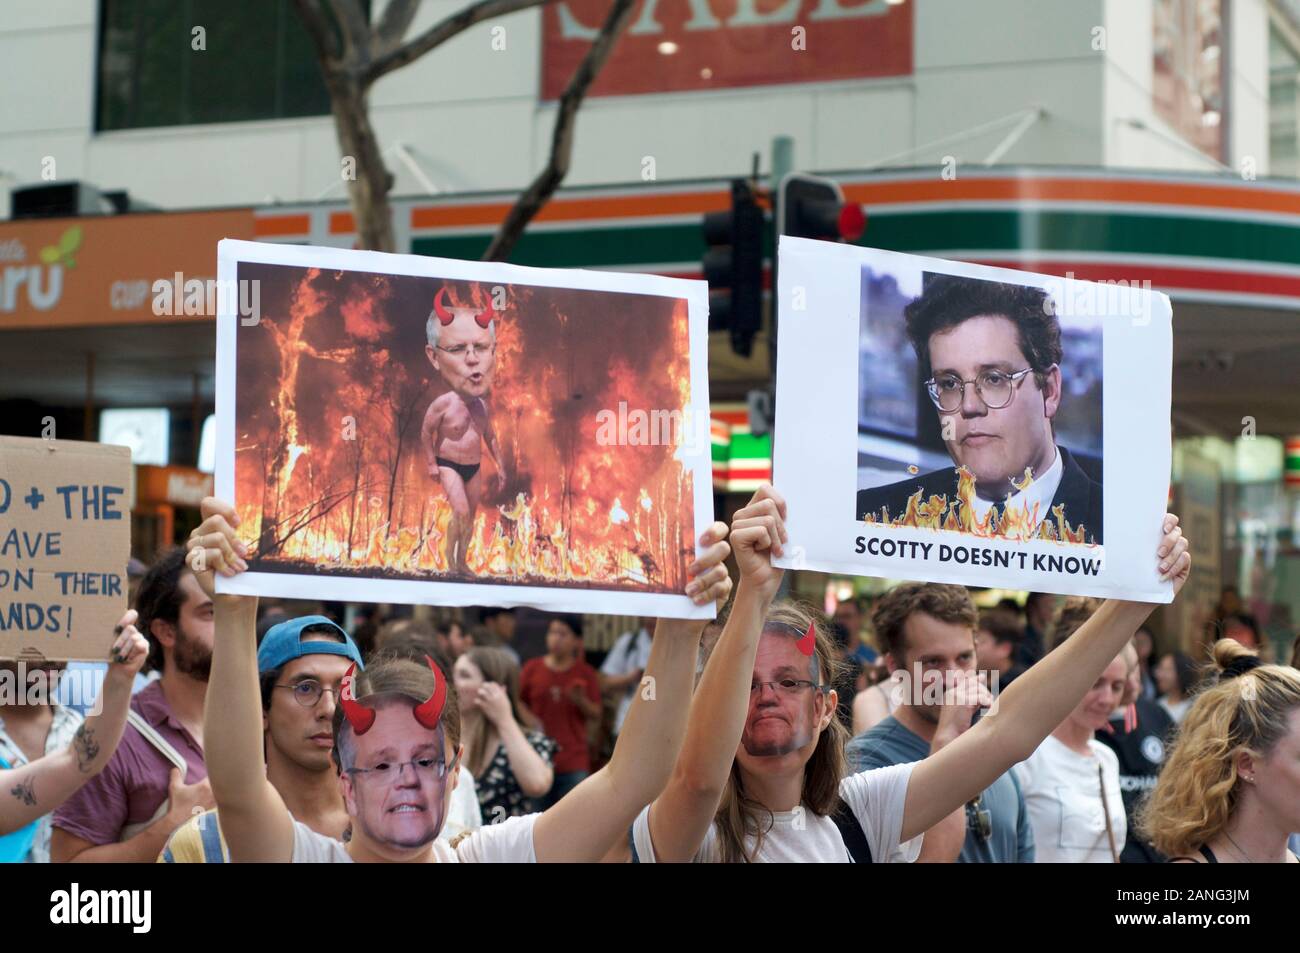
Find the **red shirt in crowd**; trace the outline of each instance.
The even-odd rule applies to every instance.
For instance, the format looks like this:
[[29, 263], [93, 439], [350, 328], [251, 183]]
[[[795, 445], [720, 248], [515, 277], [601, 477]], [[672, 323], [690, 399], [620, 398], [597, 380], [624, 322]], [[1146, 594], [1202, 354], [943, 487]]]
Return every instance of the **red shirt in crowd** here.
[[542, 721], [545, 733], [559, 744], [559, 749], [553, 760], [553, 767], [556, 774], [591, 770], [586, 716], [568, 696], [571, 685], [580, 685], [591, 702], [599, 704], [601, 699], [599, 679], [595, 670], [580, 658], [564, 670], [556, 671], [548, 666], [544, 656], [528, 660], [522, 668], [520, 689], [522, 702]]

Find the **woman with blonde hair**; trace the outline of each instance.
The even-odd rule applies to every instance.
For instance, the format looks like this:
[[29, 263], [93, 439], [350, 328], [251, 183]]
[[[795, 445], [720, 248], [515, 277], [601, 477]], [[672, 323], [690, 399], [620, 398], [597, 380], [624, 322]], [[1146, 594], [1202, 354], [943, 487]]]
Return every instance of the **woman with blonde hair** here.
[[1289, 835], [1300, 830], [1300, 672], [1288, 667], [1261, 663], [1256, 655], [1233, 639], [1222, 639], [1213, 645], [1212, 675], [1190, 706], [1158, 782], [1142, 812], [1141, 824], [1156, 848], [1176, 862], [1221, 863], [1298, 862], [1287, 848]]
[[[1026, 758], [1074, 706], [1147, 617], [1153, 605], [1108, 600], [1068, 643], [1032, 667], [1002, 694], [988, 716], [971, 726], [979, 676], [968, 670], [949, 683], [928, 758], [920, 761], [847, 774], [843, 752], [846, 732], [836, 715], [835, 667], [838, 658], [823, 622], [798, 606], [773, 602], [783, 576], [770, 557], [784, 555], [786, 502], [766, 484], [734, 515], [731, 540], [741, 578], [725, 625], [693, 697], [685, 741], [666, 789], [637, 818], [632, 831], [638, 860], [717, 862], [867, 862], [899, 856], [914, 861], [921, 849], [920, 835], [950, 819], [1014, 764]], [[1191, 561], [1175, 517], [1167, 515], [1158, 536], [1158, 573], [1178, 590], [1186, 579]]]
[[462, 742], [465, 747], [465, 763], [474, 777], [481, 812], [485, 823], [497, 823], [508, 817], [520, 816], [537, 810], [532, 799], [542, 797], [550, 790], [553, 780], [552, 758], [557, 744], [540, 730], [540, 722], [521, 702], [519, 692], [519, 667], [502, 648], [475, 646], [457, 658], [452, 674], [461, 705]]

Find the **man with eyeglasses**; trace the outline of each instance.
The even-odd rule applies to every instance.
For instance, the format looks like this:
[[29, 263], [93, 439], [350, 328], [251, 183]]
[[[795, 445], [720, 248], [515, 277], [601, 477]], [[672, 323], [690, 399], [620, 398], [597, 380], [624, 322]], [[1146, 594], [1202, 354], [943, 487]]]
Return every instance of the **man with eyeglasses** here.
[[[879, 647], [891, 672], [902, 670], [906, 673], [894, 713], [847, 743], [846, 760], [854, 772], [919, 761], [938, 751], [935, 741], [969, 729], [977, 712], [989, 706], [993, 697], [982, 682], [982, 677], [997, 677], [997, 672], [978, 672], [975, 634], [979, 619], [969, 594], [962, 586], [907, 582], [887, 592], [873, 607], [872, 622]], [[917, 861], [979, 863], [1033, 863], [1035, 852], [1032, 830], [1022, 793], [1013, 772], [1006, 772], [981, 794], [926, 833]]]
[[466, 555], [483, 486], [483, 477], [480, 470], [484, 445], [496, 467], [494, 490], [500, 494], [507, 480], [485, 399], [490, 390], [495, 369], [496, 312], [490, 300], [484, 308], [448, 304], [448, 288], [444, 285], [434, 298], [434, 309], [426, 323], [426, 355], [447, 389], [430, 403], [423, 421], [421, 439], [428, 476], [442, 488], [453, 511], [445, 542], [445, 553], [449, 572], [467, 575]]
[[[324, 616], [305, 616], [281, 622], [267, 630], [258, 650], [258, 668], [264, 717], [267, 776], [295, 818], [327, 836], [339, 838], [349, 824], [331, 762], [332, 737], [331, 726], [340, 683], [350, 664], [362, 662], [359, 650], [345, 631]], [[158, 859], [166, 863], [229, 862], [228, 851], [221, 836], [214, 809], [192, 817], [172, 834]]]
[[1054, 507], [1063, 507], [1064, 518], [1073, 530], [1083, 526], [1088, 542], [1102, 543], [1102, 490], [1100, 463], [1057, 445], [1053, 423], [1062, 402], [1061, 332], [1053, 301], [1044, 289], [942, 274], [926, 274], [923, 293], [905, 308], [906, 329], [918, 359], [918, 369], [939, 419], [943, 441], [955, 466], [857, 492], [855, 519], [895, 520], [905, 512], [909, 498], [921, 490], [923, 503], [938, 495], [957, 500], [959, 468], [964, 467], [974, 478], [973, 513], [957, 513], [983, 523], [995, 508], [1000, 519], [1008, 506], [1036, 517], [1036, 524], [1055, 521]]

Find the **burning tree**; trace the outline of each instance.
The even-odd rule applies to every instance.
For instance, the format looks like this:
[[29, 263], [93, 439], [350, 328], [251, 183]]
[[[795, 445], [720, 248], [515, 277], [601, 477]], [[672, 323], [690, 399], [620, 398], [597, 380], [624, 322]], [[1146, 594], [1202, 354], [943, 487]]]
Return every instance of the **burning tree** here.
[[[385, 167], [378, 141], [369, 117], [368, 96], [372, 84], [386, 74], [412, 62], [475, 24], [522, 10], [546, 5], [552, 0], [481, 0], [442, 20], [409, 41], [403, 41], [419, 5], [417, 0], [390, 0], [377, 23], [371, 24], [358, 0], [326, 0], [332, 17], [326, 14], [321, 0], [295, 0], [298, 12], [313, 41], [331, 103], [341, 154], [355, 158], [357, 174], [348, 181], [348, 192], [362, 248], [391, 252], [396, 250], [389, 195], [394, 179]], [[636, 0], [613, 0], [610, 11], [591, 47], [560, 97], [548, 163], [520, 197], [501, 225], [484, 256], [485, 260], [505, 260], [527, 225], [563, 181], [570, 164], [577, 110], [632, 16]]]

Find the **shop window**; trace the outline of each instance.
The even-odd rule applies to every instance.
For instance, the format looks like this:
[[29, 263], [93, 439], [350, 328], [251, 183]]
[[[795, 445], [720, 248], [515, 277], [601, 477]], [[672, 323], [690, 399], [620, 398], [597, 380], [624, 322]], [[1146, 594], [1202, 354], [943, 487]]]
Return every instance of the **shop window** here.
[[[289, 0], [101, 0], [97, 58], [96, 129], [101, 131], [322, 115], [330, 113], [329, 99], [310, 37]], [[370, 2], [362, 4], [369, 19]]]

